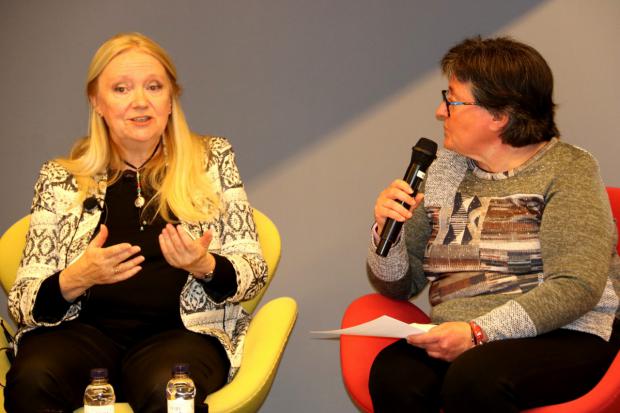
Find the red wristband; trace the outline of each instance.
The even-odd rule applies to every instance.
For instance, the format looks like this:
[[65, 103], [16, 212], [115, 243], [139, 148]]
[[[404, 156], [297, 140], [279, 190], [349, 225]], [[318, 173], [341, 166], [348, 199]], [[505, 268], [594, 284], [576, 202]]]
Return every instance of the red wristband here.
[[481, 327], [471, 320], [469, 323], [471, 329], [472, 337], [472, 341], [476, 347], [477, 346], [486, 343], [486, 338], [484, 333]]

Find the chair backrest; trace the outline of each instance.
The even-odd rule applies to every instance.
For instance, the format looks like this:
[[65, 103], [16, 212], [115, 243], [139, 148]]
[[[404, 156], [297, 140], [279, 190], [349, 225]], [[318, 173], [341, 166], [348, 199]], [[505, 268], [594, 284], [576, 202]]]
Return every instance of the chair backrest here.
[[4, 233], [0, 239], [0, 281], [5, 292], [8, 293], [15, 280], [17, 271], [25, 245], [26, 239], [26, 234], [28, 230], [30, 221], [30, 215], [27, 215], [15, 223]]
[[256, 227], [262, 252], [268, 268], [268, 275], [266, 284], [255, 297], [247, 301], [242, 302], [242, 306], [250, 313], [253, 313], [257, 305], [262, 298], [274, 276], [280, 260], [281, 254], [281, 238], [278, 230], [274, 223], [264, 214], [255, 208], [253, 214]]
[[620, 188], [611, 187], [607, 187], [607, 191], [609, 198], [611, 206], [613, 216], [614, 216], [619, 236], [617, 247], [618, 254], [620, 255]]
[[[26, 240], [26, 235], [30, 221], [30, 215], [27, 215], [15, 223], [4, 233], [0, 239], [0, 281], [4, 290], [7, 295], [15, 279], [17, 271]], [[242, 303], [242, 305], [250, 314], [254, 311], [274, 275], [279, 263], [281, 252], [281, 239], [276, 226], [267, 216], [254, 208], [254, 218], [261, 248], [268, 267], [268, 277], [266, 286], [252, 299]]]

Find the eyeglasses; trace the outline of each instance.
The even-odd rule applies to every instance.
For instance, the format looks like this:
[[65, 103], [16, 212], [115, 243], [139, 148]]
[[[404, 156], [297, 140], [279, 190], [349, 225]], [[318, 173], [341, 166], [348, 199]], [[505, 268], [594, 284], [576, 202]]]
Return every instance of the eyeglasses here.
[[444, 104], [445, 103], [448, 116], [450, 116], [450, 106], [471, 105], [478, 106], [478, 104], [474, 102], [449, 101], [447, 97], [448, 90], [442, 90], [441, 92], [443, 100]]

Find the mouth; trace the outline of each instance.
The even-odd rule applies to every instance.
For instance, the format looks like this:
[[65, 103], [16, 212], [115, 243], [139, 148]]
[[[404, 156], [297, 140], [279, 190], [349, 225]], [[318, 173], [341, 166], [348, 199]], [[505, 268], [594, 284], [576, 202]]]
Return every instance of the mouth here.
[[134, 117], [129, 119], [131, 122], [139, 124], [143, 124], [149, 122], [152, 118], [153, 117], [149, 116], [144, 115], [146, 116], [142, 116]]

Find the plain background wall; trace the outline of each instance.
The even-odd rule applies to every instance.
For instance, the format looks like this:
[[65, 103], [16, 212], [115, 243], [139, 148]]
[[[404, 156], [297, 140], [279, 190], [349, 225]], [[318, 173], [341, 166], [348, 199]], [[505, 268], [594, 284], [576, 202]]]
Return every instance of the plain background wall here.
[[[106, 39], [119, 31], [140, 31], [154, 38], [173, 55], [185, 90], [182, 104], [194, 131], [229, 136], [236, 150], [238, 163], [252, 203], [276, 221], [283, 239], [283, 254], [279, 271], [263, 302], [281, 295], [293, 296], [300, 304], [299, 318], [263, 412], [355, 412], [340, 378], [338, 340], [313, 338], [309, 330], [336, 328], [349, 301], [372, 290], [366, 279], [364, 263], [375, 197], [388, 182], [402, 175], [410, 157], [410, 149], [421, 135], [441, 141], [441, 125], [433, 116], [446, 83], [437, 70], [438, 60], [451, 45], [470, 35], [509, 34], [536, 47], [546, 57], [556, 76], [557, 122], [565, 140], [590, 150], [599, 160], [605, 182], [620, 187], [617, 161], [620, 145], [617, 77], [620, 72], [620, 4], [617, 0], [493, 1], [408, 1], [342, 0], [188, 1], [141, 0], [136, 1], [0, 1], [0, 138], [2, 142], [0, 232], [29, 211], [33, 183], [43, 160], [66, 154], [75, 138], [86, 133], [87, 108], [83, 91], [87, 66], [94, 51]], [[417, 300], [425, 308], [425, 296]], [[6, 315], [6, 299], [0, 301]]]

